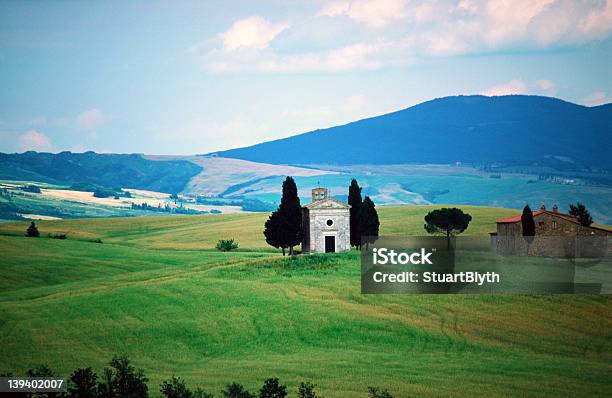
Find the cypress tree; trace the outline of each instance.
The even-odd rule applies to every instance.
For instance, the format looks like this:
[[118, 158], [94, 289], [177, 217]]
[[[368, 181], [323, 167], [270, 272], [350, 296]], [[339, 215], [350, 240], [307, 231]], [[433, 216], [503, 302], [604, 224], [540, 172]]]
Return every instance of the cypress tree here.
[[362, 188], [358, 184], [356, 179], [352, 179], [351, 183], [349, 187], [348, 199], [348, 203], [351, 207], [350, 208], [350, 245], [359, 248], [361, 244], [361, 234], [359, 228], [359, 213], [362, 203], [362, 199], [361, 194]]
[[296, 184], [292, 177], [287, 177], [283, 183], [282, 190], [282, 196], [278, 211], [280, 215], [280, 230], [282, 243], [281, 247], [288, 247], [290, 256], [293, 254], [293, 246], [300, 244], [302, 239], [302, 210]]
[[525, 237], [535, 237], [535, 222], [533, 217], [533, 213], [528, 204], [524, 208], [521, 216], [522, 234]]
[[283, 245], [282, 236], [280, 215], [278, 210], [271, 213], [268, 219], [265, 223], [264, 228], [264, 235], [267, 243], [273, 247], [282, 249], [283, 257], [285, 254], [286, 245]]
[[529, 250], [529, 245], [533, 242], [535, 235], [535, 222], [533, 217], [533, 213], [529, 206], [530, 205], [526, 205], [523, 210], [521, 217], [522, 233], [523, 237], [527, 243], [528, 247], [527, 248], [527, 253]]
[[360, 208], [359, 215], [359, 230], [366, 245], [366, 251], [368, 247], [368, 244], [374, 242], [379, 233], [379, 224], [380, 226], [378, 215], [373, 201], [367, 196], [366, 196]]

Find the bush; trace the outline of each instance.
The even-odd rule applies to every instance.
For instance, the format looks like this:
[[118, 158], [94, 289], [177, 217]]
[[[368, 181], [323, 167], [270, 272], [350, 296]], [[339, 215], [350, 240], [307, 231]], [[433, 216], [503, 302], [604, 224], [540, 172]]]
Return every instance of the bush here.
[[240, 246], [233, 240], [235, 239], [222, 239], [218, 241], [215, 248], [221, 251], [228, 252], [236, 249]]
[[33, 221], [32, 221], [30, 225], [27, 229], [26, 232], [26, 236], [29, 237], [39, 237], [40, 235], [38, 229]]
[[317, 395], [314, 389], [315, 385], [309, 382], [301, 382], [298, 388], [298, 398], [317, 398]]
[[49, 234], [49, 237], [53, 239], [58, 239], [62, 240], [67, 239], [67, 235], [65, 234]]
[[148, 380], [141, 369], [137, 369], [129, 363], [129, 359], [125, 356], [114, 357], [110, 362], [110, 368], [104, 369], [104, 381], [99, 384], [98, 388], [100, 396], [132, 397], [131, 398], [148, 398], [148, 388], [147, 384]]
[[287, 395], [286, 386], [280, 384], [278, 378], [270, 378], [266, 380], [265, 379], [264, 384], [260, 390], [259, 398], [285, 398]]
[[103, 242], [102, 240], [98, 238], [99, 239], [94, 239], [88, 241], [92, 243], [97, 243], [102, 244]]
[[169, 380], [164, 380], [160, 386], [160, 392], [164, 397], [169, 398], [193, 398], [193, 392], [189, 390], [186, 386], [184, 381], [179, 377], [174, 376]]
[[368, 397], [371, 398], [393, 398], [393, 395], [386, 389], [381, 389], [377, 387], [368, 387]]
[[222, 397], [227, 398], [255, 398], [255, 395], [254, 395], [244, 388], [244, 386], [235, 382], [231, 382], [233, 383], [227, 385], [226, 390], [222, 390], [221, 393]]
[[98, 396], [97, 391], [97, 377], [96, 373], [92, 371], [91, 367], [75, 370], [70, 377], [67, 391], [70, 398], [95, 398]]

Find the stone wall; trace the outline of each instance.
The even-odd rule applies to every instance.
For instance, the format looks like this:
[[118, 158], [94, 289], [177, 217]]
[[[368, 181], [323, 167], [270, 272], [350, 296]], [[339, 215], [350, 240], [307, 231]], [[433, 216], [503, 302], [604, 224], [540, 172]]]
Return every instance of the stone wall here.
[[[349, 213], [349, 209], [338, 209], [330, 208], [328, 209], [309, 209], [308, 216], [310, 244], [303, 248], [304, 251], [315, 252], [325, 252], [325, 236], [335, 236], [336, 252], [350, 250], [350, 234]], [[332, 220], [332, 226], [327, 225], [328, 220]]]
[[606, 249], [608, 232], [599, 229], [583, 226], [552, 213], [543, 213], [534, 217], [536, 228], [536, 236], [531, 239], [522, 238], [522, 222], [506, 223], [497, 223], [497, 236], [493, 237], [496, 250], [500, 253], [571, 258], [576, 257], [599, 257]]

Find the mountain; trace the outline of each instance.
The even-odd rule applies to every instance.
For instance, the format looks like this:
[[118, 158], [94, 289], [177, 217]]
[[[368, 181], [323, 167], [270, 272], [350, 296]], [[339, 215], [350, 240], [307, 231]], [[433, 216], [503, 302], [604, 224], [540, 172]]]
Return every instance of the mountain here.
[[98, 154], [94, 152], [74, 153], [66, 151], [55, 154], [29, 151], [21, 154], [6, 154], [0, 153], [0, 179], [38, 181], [59, 184], [86, 183], [99, 185], [105, 187], [125, 187], [166, 192], [179, 192], [185, 187], [192, 177], [202, 171], [201, 167], [191, 162], [182, 160], [174, 160], [160, 161], [147, 159], [139, 154]]
[[476, 96], [458, 96], [436, 99], [395, 112], [350, 123], [345, 125], [313, 131], [290, 137], [242, 148], [216, 152], [218, 156], [275, 164], [359, 164], [448, 163], [461, 162], [482, 164], [497, 163], [526, 163], [555, 161], [590, 167], [611, 168], [610, 136], [612, 132], [612, 104], [593, 107], [586, 107], [554, 98], [537, 96], [512, 95], [496, 97]]

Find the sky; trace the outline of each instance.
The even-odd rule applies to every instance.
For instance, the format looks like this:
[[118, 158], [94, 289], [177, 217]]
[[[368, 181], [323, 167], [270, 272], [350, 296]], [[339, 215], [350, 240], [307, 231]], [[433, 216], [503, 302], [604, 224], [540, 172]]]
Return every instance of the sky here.
[[103, 152], [160, 154], [198, 154], [257, 143], [399, 110], [438, 97], [463, 94], [503, 95], [508, 94], [548, 95], [591, 107], [612, 101], [612, 0], [571, 1], [559, 0], [430, 0], [234, 1], [0, 1], [0, 152], [44, 151]]

